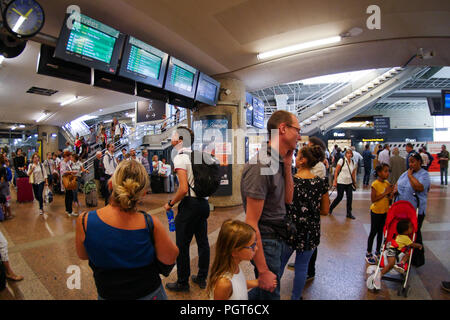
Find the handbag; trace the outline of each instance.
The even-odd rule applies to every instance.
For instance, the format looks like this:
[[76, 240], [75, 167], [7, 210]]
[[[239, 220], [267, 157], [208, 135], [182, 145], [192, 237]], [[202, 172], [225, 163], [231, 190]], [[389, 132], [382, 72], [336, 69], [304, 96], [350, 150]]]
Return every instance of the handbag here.
[[[164, 275], [162, 276], [168, 277], [175, 266], [175, 264], [169, 265], [167, 265], [159, 261], [157, 257], [155, 257], [155, 262], [158, 273]], [[152, 216], [143, 211], [138, 211], [143, 214], [146, 220], [147, 227], [149, 231], [150, 235], [150, 239], [153, 246], [154, 247], [155, 247], [154, 236], [153, 237], [154, 226]]]
[[356, 191], [357, 187], [356, 189], [356, 182], [354, 181], [352, 173], [350, 169], [348, 161], [347, 163], [346, 161], [348, 169], [351, 177], [352, 179], [352, 187], [353, 191]]
[[[69, 191], [78, 189], [77, 178], [75, 175], [71, 174], [65, 174], [67, 175], [63, 175], [62, 179], [65, 190], [69, 190]], [[69, 168], [71, 171], [70, 165]]]

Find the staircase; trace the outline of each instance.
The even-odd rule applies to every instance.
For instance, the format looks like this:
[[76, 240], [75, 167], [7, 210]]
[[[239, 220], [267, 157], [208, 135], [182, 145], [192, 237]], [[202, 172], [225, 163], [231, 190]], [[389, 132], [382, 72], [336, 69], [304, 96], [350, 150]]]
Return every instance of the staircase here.
[[373, 106], [374, 104], [387, 97], [405, 85], [412, 78], [417, 78], [429, 71], [429, 67], [409, 67], [405, 68], [397, 67], [389, 70], [371, 80], [356, 88], [346, 95], [327, 104], [300, 114], [301, 120], [300, 126], [302, 129], [302, 135], [312, 135], [318, 132], [325, 133], [334, 127]]

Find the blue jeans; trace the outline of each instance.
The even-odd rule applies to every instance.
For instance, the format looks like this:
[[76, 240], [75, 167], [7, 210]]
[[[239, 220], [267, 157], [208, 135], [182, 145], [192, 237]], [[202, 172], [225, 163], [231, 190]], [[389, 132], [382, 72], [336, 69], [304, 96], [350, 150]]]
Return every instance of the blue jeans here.
[[[266, 291], [260, 288], [255, 288], [249, 291], [248, 296], [250, 300], [280, 300], [280, 281], [282, 273], [283, 268], [282, 267], [282, 252], [285, 252], [289, 247], [286, 242], [282, 240], [272, 239], [266, 239], [262, 238], [262, 242], [263, 250], [267, 266], [268, 266], [269, 270], [277, 276], [277, 285], [276, 289], [272, 292]], [[255, 265], [255, 275], [258, 279], [258, 272]]]
[[[161, 284], [159, 288], [153, 292], [148, 295], [138, 299], [136, 300], [168, 300], [168, 298], [162, 284]], [[100, 296], [98, 296], [98, 300], [106, 300]]]
[[[306, 281], [309, 262], [314, 251], [314, 250], [303, 251], [295, 250], [296, 254], [295, 263], [295, 269], [294, 284], [291, 297], [291, 300], [298, 300], [301, 298], [303, 289]], [[282, 257], [282, 261], [280, 278], [282, 277], [285, 267], [294, 251], [292, 248], [288, 247], [283, 250]]]
[[441, 183], [443, 186], [444, 182], [444, 176], [445, 178], [445, 185], [449, 184], [448, 183], [447, 178], [448, 180], [448, 168], [442, 167], [440, 169], [441, 179]]

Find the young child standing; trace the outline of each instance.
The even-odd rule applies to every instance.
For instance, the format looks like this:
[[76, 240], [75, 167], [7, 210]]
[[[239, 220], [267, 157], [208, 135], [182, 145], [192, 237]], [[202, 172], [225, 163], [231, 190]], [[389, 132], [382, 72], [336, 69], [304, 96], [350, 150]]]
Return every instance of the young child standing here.
[[[371, 218], [371, 228], [367, 244], [366, 262], [370, 264], [376, 264], [379, 257], [382, 242], [384, 225], [386, 220], [387, 212], [389, 208], [389, 199], [392, 199], [393, 195], [393, 187], [387, 180], [389, 176], [389, 165], [382, 163], [375, 168], [375, 175], [377, 179], [372, 183], [371, 190], [371, 200], [372, 204], [370, 208]], [[376, 235], [377, 237], [377, 243], [375, 257], [372, 253], [372, 246]]]
[[403, 274], [405, 271], [405, 264], [409, 258], [410, 254], [409, 252], [409, 248], [414, 248], [422, 250], [422, 245], [417, 243], [413, 243], [409, 236], [409, 235], [413, 233], [413, 226], [410, 220], [400, 220], [397, 224], [397, 235], [394, 241], [388, 243], [386, 253], [387, 259], [387, 263], [381, 271], [377, 273], [374, 279], [374, 284], [375, 288], [380, 289], [381, 287], [381, 278], [393, 268], [399, 272]]
[[254, 256], [257, 249], [256, 242], [256, 232], [251, 226], [241, 221], [228, 219], [223, 223], [216, 244], [216, 253], [208, 281], [207, 291], [212, 300], [248, 300], [248, 290], [258, 286], [258, 280], [246, 280], [244, 275], [238, 264], [243, 261], [250, 261]]

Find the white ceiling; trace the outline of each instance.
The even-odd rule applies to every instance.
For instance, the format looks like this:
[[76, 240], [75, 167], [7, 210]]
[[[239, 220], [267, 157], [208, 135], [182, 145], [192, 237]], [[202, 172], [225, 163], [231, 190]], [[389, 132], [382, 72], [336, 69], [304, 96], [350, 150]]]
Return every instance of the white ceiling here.
[[[32, 123], [40, 117], [45, 109], [52, 114], [46, 121], [39, 122], [42, 124], [51, 124], [60, 126], [82, 115], [91, 113], [103, 109], [104, 114], [128, 108], [136, 101], [145, 99], [139, 97], [116, 92], [62, 79], [36, 74], [37, 61], [41, 44], [29, 41], [25, 50], [19, 57], [11, 59], [5, 59], [0, 69], [0, 122], [9, 122]], [[58, 92], [50, 97], [25, 92], [33, 86], [42, 88], [58, 90]], [[62, 107], [60, 103], [74, 96], [84, 97], [84, 99]], [[108, 109], [114, 107], [113, 111]]]
[[[68, 5], [77, 4], [82, 13], [149, 43], [210, 75], [224, 74], [243, 80], [248, 92], [311, 77], [341, 72], [398, 66], [404, 64], [419, 48], [432, 49], [437, 53], [431, 60], [413, 60], [412, 65], [425, 65], [450, 66], [450, 0], [376, 0], [381, 9], [381, 30], [367, 30], [367, 6], [374, 4], [372, 0], [324, 0], [318, 1], [302, 0], [146, 0], [38, 0], [46, 12], [46, 22], [42, 32], [54, 37], [58, 37]], [[6, 60], [0, 71], [0, 121], [12, 121], [29, 122], [37, 119], [44, 109], [56, 113], [45, 123], [58, 125], [94, 111], [134, 103], [138, 98], [81, 84], [35, 74], [38, 46], [29, 42], [26, 50], [19, 58]], [[363, 28], [363, 33], [356, 37], [344, 39], [341, 43], [326, 49], [321, 49], [263, 62], [256, 58], [257, 53], [305, 41], [314, 40], [340, 34], [355, 27]], [[24, 94], [31, 85], [59, 90], [53, 97]], [[72, 95], [85, 96], [89, 98], [65, 107], [60, 107], [59, 102]]]

